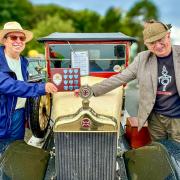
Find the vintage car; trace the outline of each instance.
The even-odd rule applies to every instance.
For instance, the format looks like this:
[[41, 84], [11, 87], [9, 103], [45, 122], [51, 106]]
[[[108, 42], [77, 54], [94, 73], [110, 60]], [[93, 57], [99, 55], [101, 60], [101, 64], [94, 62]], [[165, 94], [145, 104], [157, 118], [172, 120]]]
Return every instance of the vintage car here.
[[[51, 155], [44, 168], [38, 168], [37, 166], [40, 155], [30, 156], [28, 150], [27, 157], [36, 160], [36, 167], [33, 175], [43, 170], [39, 179], [52, 180], [125, 180], [129, 179], [136, 180], [155, 180], [172, 179], [176, 180], [180, 178], [179, 172], [180, 146], [178, 143], [169, 141], [156, 142], [146, 145], [150, 143], [146, 125], [141, 132], [137, 132], [136, 123], [136, 118], [131, 119], [126, 125], [122, 125], [124, 110], [123, 112], [124, 87], [122, 86], [100, 97], [94, 97], [91, 90], [91, 85], [99, 82], [108, 77], [120, 72], [129, 65], [130, 45], [137, 40], [121, 33], [54, 33], [39, 39], [45, 46], [46, 64], [35, 63], [36, 74], [34, 81], [48, 81], [52, 82], [57, 86], [59, 91], [57, 93], [36, 98], [30, 98], [28, 101], [28, 120], [34, 137], [42, 139], [45, 137], [42, 149], [48, 150]], [[76, 89], [80, 89], [80, 96], [76, 97], [74, 91]], [[32, 179], [32, 177], [28, 177], [24, 171], [24, 179]], [[39, 162], [44, 162], [44, 155]], [[44, 74], [44, 65], [46, 66], [45, 77]], [[33, 76], [29, 79], [33, 83]], [[131, 141], [135, 139], [135, 146]], [[17, 173], [12, 173], [15, 178]], [[38, 75], [44, 76], [38, 79]], [[3, 170], [8, 174], [9, 170]], [[23, 166], [27, 167], [25, 162]], [[19, 156], [23, 156], [22, 152]], [[22, 178], [22, 175], [17, 176]]]
[[[56, 69], [70, 68], [79, 66], [82, 76], [87, 75], [93, 77], [101, 77], [106, 78], [118, 73], [128, 66], [129, 62], [130, 52], [130, 47], [132, 43], [136, 41], [136, 39], [125, 35], [121, 33], [53, 33], [46, 37], [40, 38], [39, 41], [44, 43], [45, 47], [46, 61], [46, 75], [47, 75], [45, 79], [52, 80], [52, 74], [55, 68]], [[42, 97], [34, 99], [30, 99], [29, 103], [31, 108], [29, 113], [30, 117], [30, 125], [34, 135], [39, 138], [43, 138], [46, 133], [50, 118], [53, 97], [50, 97], [50, 94]], [[44, 69], [44, 67], [34, 66], [38, 69]], [[75, 63], [78, 65], [74, 65], [74, 61], [80, 61]]]
[[[100, 97], [93, 97], [90, 86], [121, 71], [128, 66], [130, 57], [130, 45], [137, 40], [121, 33], [54, 33], [39, 39], [45, 46], [47, 75], [47, 79], [57, 85], [59, 92], [50, 97], [49, 95], [42, 97], [36, 101], [35, 106], [32, 98], [32, 102], [33, 112], [30, 108], [30, 114], [34, 114], [30, 118], [30, 122], [34, 136], [42, 138], [45, 134], [51, 118], [52, 122], [52, 132], [51, 139], [53, 139], [53, 147], [55, 147], [54, 155], [54, 161], [49, 164], [56, 164], [53, 172], [52, 167], [48, 165], [48, 171], [46, 172], [45, 179], [52, 177], [58, 180], [84, 180], [88, 179], [97, 180], [132, 179], [144, 180], [145, 179], [179, 179], [179, 160], [177, 160], [180, 152], [178, 143], [169, 141], [152, 143], [148, 146], [150, 139], [146, 126], [138, 133], [137, 128], [132, 126], [137, 122], [127, 123], [125, 127], [122, 126], [122, 119], [124, 103], [124, 87], [120, 87]], [[80, 97], [75, 97], [73, 91], [80, 87]], [[75, 78], [77, 71], [78, 67], [80, 77], [76, 79], [71, 78], [71, 72]], [[135, 145], [133, 146], [132, 140], [135, 139]], [[34, 116], [35, 108], [38, 113]], [[80, 83], [74, 83], [79, 79]], [[135, 131], [135, 136], [132, 132]]]

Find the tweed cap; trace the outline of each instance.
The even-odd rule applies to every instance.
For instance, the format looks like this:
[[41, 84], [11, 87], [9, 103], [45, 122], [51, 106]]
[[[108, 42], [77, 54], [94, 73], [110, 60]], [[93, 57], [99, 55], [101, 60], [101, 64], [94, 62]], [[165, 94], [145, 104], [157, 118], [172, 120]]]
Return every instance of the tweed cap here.
[[168, 33], [169, 27], [165, 24], [161, 23], [163, 22], [154, 21], [156, 20], [151, 20], [145, 23], [143, 33], [144, 43], [150, 43], [158, 40], [162, 38]]

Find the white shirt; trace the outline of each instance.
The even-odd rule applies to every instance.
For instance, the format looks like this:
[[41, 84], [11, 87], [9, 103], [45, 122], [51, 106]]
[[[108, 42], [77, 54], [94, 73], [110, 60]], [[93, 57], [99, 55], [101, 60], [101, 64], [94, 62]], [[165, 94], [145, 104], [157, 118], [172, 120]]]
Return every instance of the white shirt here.
[[[15, 59], [12, 58], [5, 54], [6, 59], [9, 67], [16, 75], [18, 81], [19, 80], [24, 81], [22, 74], [21, 65], [21, 61], [19, 57], [19, 60]], [[26, 99], [27, 98], [19, 98], [18, 97], [17, 102], [15, 109], [25, 108], [23, 107], [25, 107]]]

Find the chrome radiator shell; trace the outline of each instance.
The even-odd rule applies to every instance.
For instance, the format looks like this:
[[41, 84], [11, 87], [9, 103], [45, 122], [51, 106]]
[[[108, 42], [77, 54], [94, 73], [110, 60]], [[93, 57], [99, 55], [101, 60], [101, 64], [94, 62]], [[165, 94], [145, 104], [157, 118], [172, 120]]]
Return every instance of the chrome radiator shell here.
[[55, 132], [55, 147], [56, 155], [55, 159], [56, 167], [57, 180], [115, 180], [116, 160], [117, 138], [117, 132]]

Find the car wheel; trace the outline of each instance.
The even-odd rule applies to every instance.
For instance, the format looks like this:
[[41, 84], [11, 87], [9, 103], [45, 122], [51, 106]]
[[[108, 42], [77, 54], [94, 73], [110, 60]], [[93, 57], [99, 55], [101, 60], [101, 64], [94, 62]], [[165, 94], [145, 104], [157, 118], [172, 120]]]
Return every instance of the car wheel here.
[[52, 95], [48, 94], [43, 96], [37, 97], [29, 98], [29, 103], [28, 101], [29, 107], [29, 119], [29, 124], [32, 132], [34, 136], [38, 138], [42, 138], [45, 136], [49, 125], [51, 114], [52, 101], [51, 96]]

